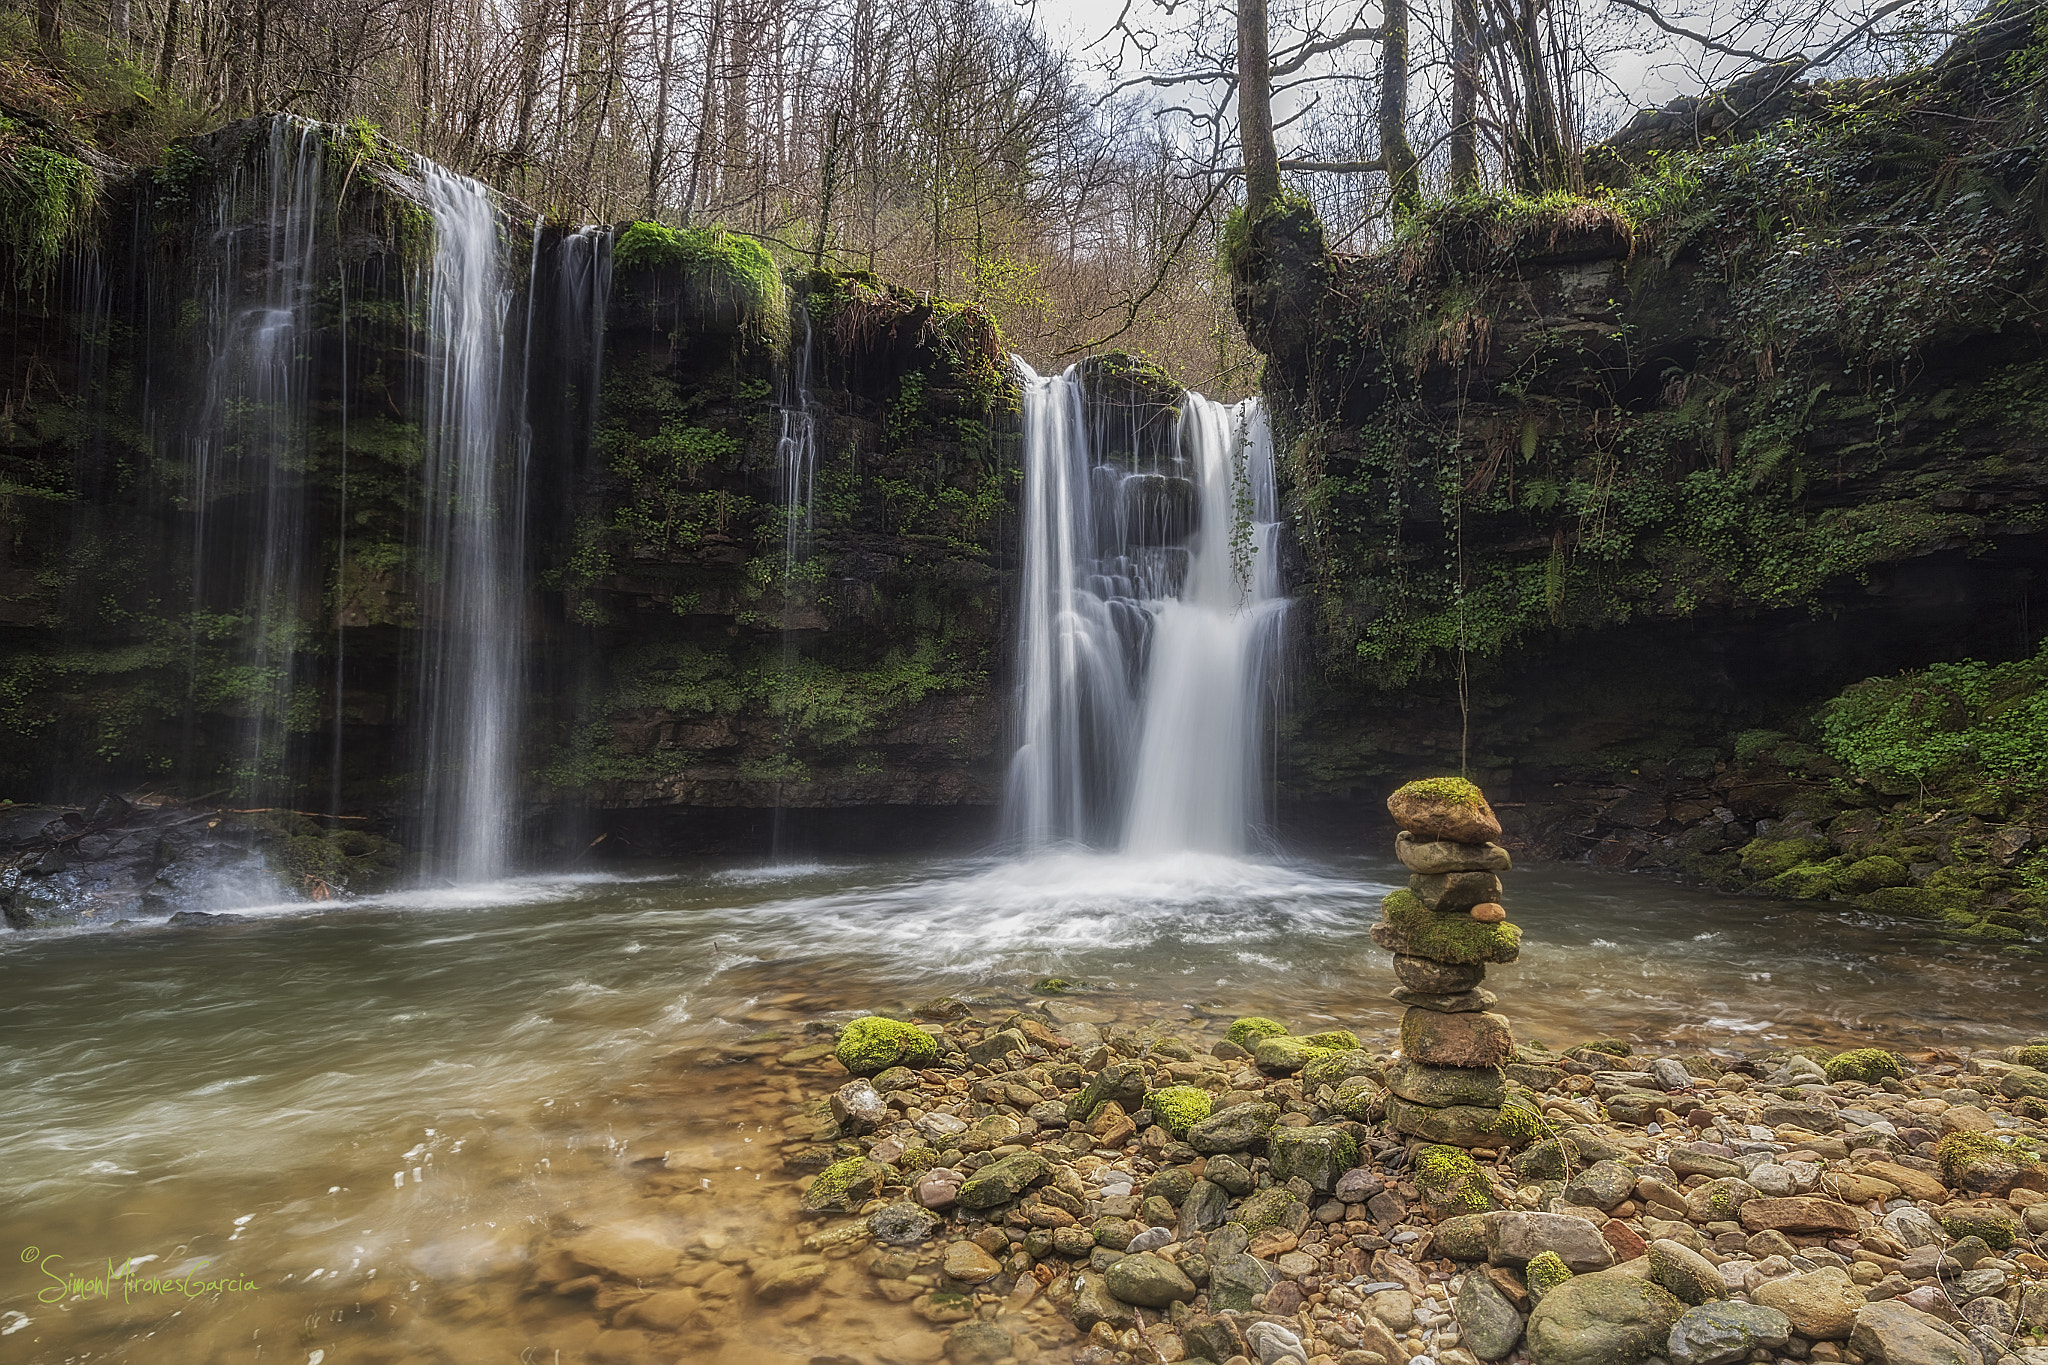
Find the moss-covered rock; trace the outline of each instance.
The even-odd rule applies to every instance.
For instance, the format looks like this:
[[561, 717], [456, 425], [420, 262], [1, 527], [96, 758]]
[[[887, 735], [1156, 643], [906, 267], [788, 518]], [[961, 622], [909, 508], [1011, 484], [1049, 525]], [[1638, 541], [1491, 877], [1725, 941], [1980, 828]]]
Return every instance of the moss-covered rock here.
[[1387, 806], [1397, 825], [1420, 840], [1482, 845], [1500, 838], [1500, 823], [1479, 788], [1461, 777], [1441, 777], [1410, 782], [1397, 789], [1387, 800]]
[[891, 1169], [882, 1163], [856, 1155], [829, 1165], [814, 1178], [801, 1197], [801, 1208], [812, 1213], [834, 1212], [845, 1213], [857, 1212], [863, 1204], [877, 1196], [891, 1175]]
[[1874, 1085], [1886, 1078], [1901, 1078], [1904, 1072], [1896, 1056], [1882, 1049], [1866, 1048], [1852, 1050], [1837, 1054], [1824, 1063], [1824, 1070], [1828, 1081], [1853, 1081]]
[[1952, 1238], [1979, 1237], [1995, 1251], [2009, 1250], [2020, 1235], [2021, 1225], [2008, 1208], [1999, 1204], [1950, 1204], [1942, 1208], [1936, 1215], [1944, 1231]]
[[1177, 1138], [1185, 1139], [1191, 1125], [1211, 1115], [1214, 1100], [1206, 1091], [1190, 1086], [1170, 1086], [1151, 1092], [1144, 1101], [1157, 1122]]
[[1573, 1278], [1573, 1273], [1556, 1251], [1544, 1251], [1531, 1260], [1525, 1268], [1525, 1282], [1533, 1300], [1539, 1303], [1553, 1290], [1566, 1281]]
[[1414, 1180], [1417, 1191], [1431, 1217], [1440, 1220], [1460, 1215], [1483, 1213], [1497, 1206], [1483, 1172], [1469, 1153], [1455, 1146], [1425, 1145], [1416, 1150], [1414, 1161]]
[[1269, 1036], [1259, 1040], [1253, 1050], [1254, 1063], [1262, 1071], [1270, 1075], [1281, 1076], [1292, 1075], [1302, 1070], [1313, 1061], [1325, 1060], [1341, 1054], [1336, 1049], [1313, 1046], [1307, 1039], [1290, 1036]]
[[1360, 1042], [1356, 1035], [1349, 1030], [1335, 1029], [1302, 1036], [1300, 1040], [1311, 1047], [1327, 1050], [1348, 1051], [1360, 1049]]
[[1323, 1086], [1336, 1086], [1354, 1077], [1367, 1077], [1377, 1081], [1382, 1078], [1383, 1068], [1371, 1052], [1361, 1048], [1328, 1052], [1310, 1058], [1302, 1067], [1299, 1074], [1306, 1093], [1312, 1094]]
[[1822, 862], [1831, 849], [1824, 839], [1806, 837], [1783, 839], [1759, 837], [1744, 846], [1740, 853], [1740, 868], [1755, 882], [1765, 882], [1790, 872], [1797, 867]]
[[1310, 1214], [1309, 1208], [1295, 1194], [1281, 1186], [1274, 1186], [1256, 1191], [1239, 1207], [1233, 1221], [1240, 1223], [1254, 1238], [1265, 1232], [1286, 1231], [1298, 1234], [1306, 1227]]
[[1462, 915], [1437, 915], [1409, 890], [1396, 891], [1383, 900], [1381, 922], [1371, 928], [1374, 942], [1394, 953], [1458, 964], [1513, 963], [1519, 955], [1521, 929], [1509, 922], [1487, 924]]
[[1249, 1052], [1254, 1049], [1258, 1040], [1269, 1037], [1285, 1036], [1289, 1032], [1286, 1026], [1273, 1019], [1257, 1016], [1236, 1018], [1228, 1027], [1226, 1034], [1228, 1041]]
[[1358, 1164], [1359, 1150], [1356, 1139], [1340, 1127], [1309, 1126], [1297, 1128], [1274, 1128], [1268, 1138], [1268, 1155], [1272, 1177], [1282, 1182], [1297, 1177], [1303, 1179], [1316, 1191], [1327, 1194], [1335, 1189], [1338, 1178]]
[[2009, 1141], [1985, 1132], [1958, 1131], [1945, 1134], [1936, 1145], [1934, 1156], [1946, 1184], [1975, 1197], [2004, 1197], [2024, 1175], [2037, 1175], [2043, 1167], [2038, 1153], [2016, 1139]]
[[1375, 1123], [1384, 1117], [1387, 1093], [1375, 1078], [1367, 1075], [1360, 1075], [1345, 1080], [1338, 1085], [1330, 1107], [1334, 1115], [1362, 1123]]
[[916, 1068], [928, 1066], [938, 1058], [937, 1044], [932, 1036], [916, 1026], [879, 1016], [868, 1016], [851, 1021], [840, 1033], [834, 1055], [848, 1071], [857, 1076], [874, 1076], [895, 1066]]

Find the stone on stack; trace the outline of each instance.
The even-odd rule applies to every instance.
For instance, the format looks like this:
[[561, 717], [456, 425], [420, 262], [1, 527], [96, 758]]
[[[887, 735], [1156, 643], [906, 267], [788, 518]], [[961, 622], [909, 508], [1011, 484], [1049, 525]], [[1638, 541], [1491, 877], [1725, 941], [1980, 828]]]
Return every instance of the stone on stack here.
[[1482, 986], [1487, 963], [1511, 963], [1518, 957], [1520, 930], [1505, 920], [1499, 874], [1510, 869], [1510, 856], [1497, 842], [1501, 826], [1478, 787], [1460, 778], [1441, 778], [1409, 783], [1390, 796], [1387, 807], [1400, 827], [1395, 853], [1412, 874], [1408, 888], [1385, 898], [1382, 922], [1372, 929], [1375, 941], [1392, 952], [1399, 985], [1392, 998], [1407, 1007], [1401, 1027], [1401, 1059], [1386, 1071], [1388, 1117], [1395, 1130], [1433, 1142], [1479, 1149], [1521, 1146], [1536, 1135], [1536, 1115], [1510, 1103], [1503, 1066], [1514, 1054], [1508, 1019], [1491, 1011], [1498, 998]]

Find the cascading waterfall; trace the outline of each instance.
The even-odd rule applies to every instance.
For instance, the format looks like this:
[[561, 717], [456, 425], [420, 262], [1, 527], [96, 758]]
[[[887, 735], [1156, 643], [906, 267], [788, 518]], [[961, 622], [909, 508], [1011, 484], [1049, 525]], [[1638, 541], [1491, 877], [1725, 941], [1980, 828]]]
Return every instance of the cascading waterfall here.
[[[208, 311], [206, 372], [200, 409], [184, 433], [191, 472], [193, 651], [221, 618], [238, 619], [245, 643], [236, 660], [245, 685], [233, 778], [239, 793], [254, 804], [274, 804], [288, 797], [297, 771], [291, 740], [296, 663], [307, 616], [305, 597], [312, 584], [308, 433], [312, 386], [316, 240], [323, 211], [324, 138], [320, 126], [279, 115], [271, 121], [259, 185], [250, 185], [240, 169], [224, 179], [215, 210], [213, 267], [200, 292]], [[253, 195], [257, 206], [252, 220], [246, 206]]]
[[1277, 521], [1270, 436], [1257, 400], [1228, 407], [1189, 392], [1171, 453], [1108, 455], [1078, 367], [1058, 376], [1039, 376], [1022, 363], [1025, 391], [1025, 485], [1018, 732], [1005, 800], [1011, 839], [1028, 852], [1077, 843], [1151, 855], [1189, 850], [1242, 854], [1252, 838], [1260, 769], [1259, 745], [1286, 605], [1277, 559]]
[[514, 761], [524, 653], [524, 442], [506, 442], [505, 343], [509, 301], [498, 212], [482, 184], [422, 161], [420, 170], [437, 240], [423, 299], [428, 339], [421, 524], [416, 539], [423, 561], [421, 700], [423, 758], [420, 843], [442, 872], [462, 882], [499, 875], [507, 867], [515, 786]]
[[[779, 491], [784, 507], [782, 606], [780, 626], [781, 682], [778, 698], [778, 725], [785, 759], [793, 738], [790, 723], [798, 661], [797, 631], [805, 624], [797, 605], [806, 590], [814, 527], [814, 489], [817, 455], [817, 422], [811, 396], [814, 338], [808, 308], [798, 302], [792, 313], [800, 341], [783, 373], [777, 407], [780, 419], [777, 451]], [[781, 780], [777, 779], [771, 837], [771, 857], [780, 863], [791, 855]]]

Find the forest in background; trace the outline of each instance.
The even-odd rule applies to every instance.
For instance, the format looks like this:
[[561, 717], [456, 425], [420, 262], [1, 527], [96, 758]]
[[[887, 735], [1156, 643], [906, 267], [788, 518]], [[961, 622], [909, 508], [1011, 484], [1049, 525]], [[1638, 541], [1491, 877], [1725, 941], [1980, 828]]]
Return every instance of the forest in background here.
[[[169, 139], [257, 111], [280, 110], [335, 123], [358, 120], [559, 220], [720, 225], [758, 238], [786, 264], [814, 259], [986, 307], [1018, 350], [1043, 368], [1109, 345], [1147, 355], [1196, 386], [1233, 396], [1256, 388], [1259, 358], [1244, 342], [1217, 261], [1228, 214], [1245, 200], [1241, 144], [1274, 143], [1291, 187], [1311, 199], [1336, 247], [1369, 248], [1424, 196], [1585, 191], [1584, 149], [1654, 95], [1705, 88], [1760, 69], [1770, 81], [1904, 69], [1945, 45], [1972, 8], [1936, 0], [1676, 0], [1410, 0], [1190, 3], [1138, 0], [1052, 16], [1001, 0], [9, 0], [0, 39], [0, 199], [31, 198], [45, 169], [24, 159], [49, 133], [129, 161], [152, 159]], [[1268, 48], [1246, 88], [1245, 33]], [[1048, 38], [1048, 16], [1078, 38]], [[10, 236], [35, 229], [13, 213]]]

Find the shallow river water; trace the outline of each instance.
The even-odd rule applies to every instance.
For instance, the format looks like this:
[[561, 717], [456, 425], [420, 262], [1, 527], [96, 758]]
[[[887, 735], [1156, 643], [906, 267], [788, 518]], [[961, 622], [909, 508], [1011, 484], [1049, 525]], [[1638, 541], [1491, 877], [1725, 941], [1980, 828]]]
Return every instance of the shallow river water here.
[[[1389, 959], [1366, 935], [1399, 869], [1379, 859], [1249, 862], [1183, 855], [1154, 862], [1080, 855], [1031, 861], [876, 861], [763, 869], [702, 862], [245, 913], [229, 923], [0, 935], [0, 1360], [201, 1362], [759, 1362], [928, 1360], [937, 1337], [843, 1261], [817, 1294], [775, 1307], [754, 1305], [721, 1264], [796, 1250], [795, 1188], [774, 1154], [791, 1102], [827, 1093], [826, 1069], [776, 1062], [850, 1015], [959, 993], [989, 1011], [1030, 1000], [1032, 982], [1054, 974], [1086, 986], [1074, 999], [1125, 1020], [1169, 1023], [1202, 1046], [1246, 1011], [1325, 1028], [1333, 1020], [1386, 1047], [1399, 1023]], [[1714, 896], [1651, 880], [1540, 866], [1514, 874], [1509, 904], [1527, 936], [1523, 961], [1488, 978], [1521, 1036], [1563, 1046], [1598, 1035], [1701, 1049], [1781, 1044], [2000, 1045], [2048, 1031], [2048, 965], [1951, 943], [1918, 926], [1796, 905]], [[531, 1258], [551, 1237], [598, 1225], [648, 1228], [696, 1249], [709, 1323], [681, 1338], [602, 1330], [589, 1300], [525, 1294]], [[196, 1293], [63, 1291], [56, 1276], [98, 1277], [132, 1257], [148, 1275], [239, 1285]]]

